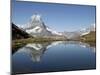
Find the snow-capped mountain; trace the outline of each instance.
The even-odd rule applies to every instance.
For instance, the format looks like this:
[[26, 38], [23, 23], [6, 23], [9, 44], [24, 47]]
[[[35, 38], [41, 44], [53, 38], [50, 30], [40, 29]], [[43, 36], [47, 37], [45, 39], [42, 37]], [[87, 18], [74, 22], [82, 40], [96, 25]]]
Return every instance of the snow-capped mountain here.
[[46, 29], [52, 33], [54, 35], [61, 35], [62, 37], [63, 34], [59, 32], [53, 30], [48, 27]]
[[88, 34], [92, 31], [94, 32], [96, 28], [95, 29], [95, 24], [91, 25], [89, 26], [91, 27], [85, 28], [80, 30], [80, 36], [82, 36]]
[[43, 37], [47, 36], [58, 35], [60, 36], [61, 34], [55, 31], [54, 31], [45, 25], [45, 24], [42, 19], [40, 15], [36, 14], [32, 16], [30, 20], [23, 28], [26, 32], [34, 36], [45, 36]]
[[90, 30], [87, 28], [83, 28], [85, 29], [81, 29], [79, 32], [81, 37], [82, 36], [90, 33]]
[[80, 36], [79, 32], [74, 31], [76, 32], [69, 32], [65, 31], [64, 33], [63, 31], [63, 35], [64, 35], [69, 39], [77, 39], [79, 36], [80, 38]]
[[32, 16], [31, 17], [28, 23], [22, 26], [20, 25], [18, 26], [29, 34], [35, 37], [36, 36], [37, 37], [38, 36], [42, 37], [40, 36], [45, 37], [51, 36], [49, 37], [54, 36], [63, 36], [68, 38], [69, 39], [74, 39], [84, 35], [88, 34], [92, 31], [95, 31], [95, 24], [91, 25], [89, 26], [91, 27], [81, 29], [81, 30], [70, 32], [64, 31], [66, 32], [58, 32], [54, 30], [53, 30], [46, 25], [42, 19], [40, 15], [36, 14], [35, 14]]
[[63, 36], [64, 35], [69, 39], [77, 39], [81, 36], [86, 35], [90, 33], [92, 30], [94, 33], [95, 29], [95, 24], [92, 25], [91, 24], [88, 28], [84, 28], [80, 30], [71, 32], [66, 32], [68, 31], [63, 32]]

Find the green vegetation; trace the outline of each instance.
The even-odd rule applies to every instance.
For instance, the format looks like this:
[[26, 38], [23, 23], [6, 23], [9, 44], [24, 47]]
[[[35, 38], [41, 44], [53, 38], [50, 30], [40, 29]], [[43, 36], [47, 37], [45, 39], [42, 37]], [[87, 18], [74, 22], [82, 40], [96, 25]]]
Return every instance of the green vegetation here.
[[95, 42], [96, 40], [96, 32], [90, 32], [89, 34], [82, 36], [81, 40], [89, 42]]
[[95, 45], [96, 43], [96, 32], [92, 32], [94, 31], [91, 32], [88, 34], [81, 37], [80, 41], [88, 43], [92, 45]]
[[67, 40], [64, 38], [45, 38], [39, 37], [37, 38], [33, 38], [21, 39], [17, 39], [12, 41], [12, 48], [15, 49], [23, 46], [27, 44], [28, 43], [42, 43], [46, 42], [59, 41]]
[[67, 37], [63, 36], [58, 36], [56, 35], [52, 36], [54, 35], [50, 36], [41, 36], [35, 37], [34, 35], [34, 37], [29, 34], [15, 25], [15, 24], [12, 23], [12, 50], [15, 50], [21, 47], [22, 47], [28, 43], [42, 43], [46, 42], [61, 41], [79, 41], [91, 44], [91, 45], [95, 45], [96, 43], [96, 32], [92, 31], [88, 34], [80, 37], [80, 36], [76, 38], [68, 39]]
[[[19, 48], [27, 44], [28, 43], [42, 43], [46, 42], [59, 41], [71, 41], [73, 40], [69, 40], [63, 37], [64, 38], [60, 37], [49, 37], [41, 38], [43, 37], [40, 37], [36, 38], [28, 38], [24, 39], [26, 38], [22, 39], [16, 39], [12, 41], [12, 48], [14, 49]], [[90, 33], [81, 37], [80, 40], [76, 40], [79, 41], [83, 42], [88, 43], [94, 46], [96, 43], [96, 32], [90, 32]], [[75, 40], [74, 39], [74, 41], [75, 41]]]

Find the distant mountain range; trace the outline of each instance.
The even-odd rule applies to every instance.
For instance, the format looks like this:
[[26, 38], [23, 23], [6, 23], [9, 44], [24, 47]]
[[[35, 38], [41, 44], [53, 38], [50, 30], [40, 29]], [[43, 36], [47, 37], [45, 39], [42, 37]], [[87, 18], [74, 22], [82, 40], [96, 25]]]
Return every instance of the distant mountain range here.
[[90, 33], [91, 32], [95, 32], [95, 24], [90, 26], [90, 27], [82, 29], [78, 31], [70, 32], [65, 31], [63, 32], [58, 32], [53, 30], [47, 26], [45, 24], [42, 19], [40, 15], [36, 14], [32, 16], [31, 17], [28, 23], [26, 24], [22, 27], [19, 26], [20, 29], [30, 35], [34, 37], [49, 37], [56, 36], [60, 37], [58, 36], [62, 37], [66, 37], [68, 39], [77, 39], [81, 37]]
[[96, 30], [95, 25], [91, 25], [90, 27], [82, 29], [78, 31], [68, 32], [67, 31], [63, 32], [63, 36], [64, 35], [69, 39], [77, 39], [81, 37], [82, 36], [89, 34], [91, 32], [95, 32], [95, 28]]

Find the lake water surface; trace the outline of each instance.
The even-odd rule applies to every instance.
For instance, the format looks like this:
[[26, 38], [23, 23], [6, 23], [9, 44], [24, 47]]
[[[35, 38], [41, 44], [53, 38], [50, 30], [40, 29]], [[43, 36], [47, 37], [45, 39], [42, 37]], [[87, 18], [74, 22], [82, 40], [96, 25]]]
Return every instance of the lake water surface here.
[[15, 73], [19, 74], [22, 73], [30, 73], [45, 72], [62, 71], [69, 71], [76, 70], [80, 70], [95, 69], [96, 67], [96, 54], [95, 47], [93, 47], [86, 43], [71, 41], [57, 41], [59, 42], [45, 43], [30, 43], [21, 48], [19, 48], [14, 54], [13, 52], [12, 59], [12, 72]]

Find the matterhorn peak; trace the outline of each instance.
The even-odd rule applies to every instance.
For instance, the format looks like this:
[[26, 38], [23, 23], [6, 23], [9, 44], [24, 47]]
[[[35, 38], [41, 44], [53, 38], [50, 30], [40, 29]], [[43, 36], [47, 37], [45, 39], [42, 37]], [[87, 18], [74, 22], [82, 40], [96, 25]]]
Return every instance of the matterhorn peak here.
[[29, 21], [26, 25], [25, 30], [28, 29], [35, 28], [36, 26], [40, 26], [44, 27], [44, 23], [43, 25], [44, 21], [43, 23], [42, 19], [40, 15], [36, 13], [37, 14], [34, 14], [31, 16]]
[[33, 36], [35, 37], [40, 36], [38, 37], [42, 36], [44, 36], [42, 37], [47, 36], [45, 37], [55, 35], [60, 35], [61, 37], [61, 34], [55, 31], [54, 31], [45, 25], [44, 21], [42, 19], [41, 15], [40, 15], [36, 13], [32, 15], [29, 21], [23, 29], [28, 33]]
[[33, 14], [31, 17], [31, 20], [41, 21], [42, 19], [41, 20], [41, 15], [40, 15], [36, 13], [37, 14]]

